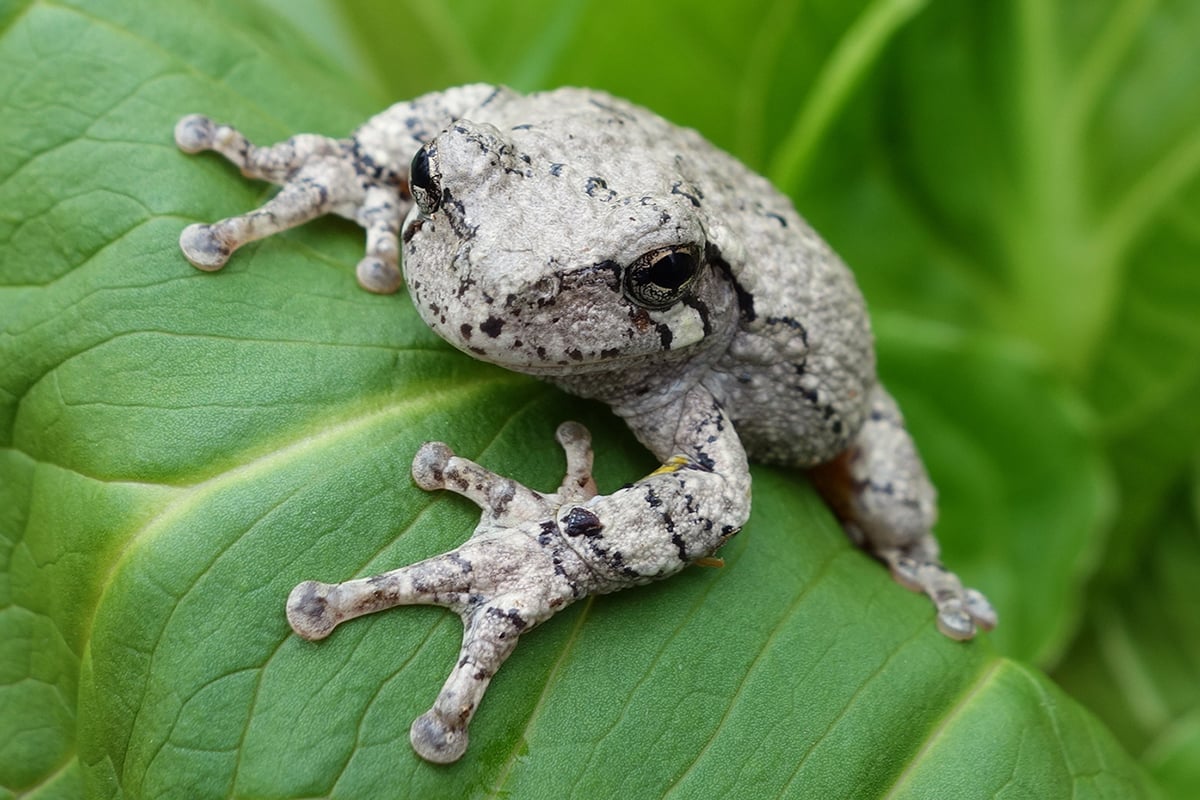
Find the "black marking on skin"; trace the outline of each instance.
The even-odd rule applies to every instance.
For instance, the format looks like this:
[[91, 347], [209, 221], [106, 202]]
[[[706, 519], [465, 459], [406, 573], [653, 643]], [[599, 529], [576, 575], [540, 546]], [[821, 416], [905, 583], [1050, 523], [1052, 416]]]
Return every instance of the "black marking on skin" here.
[[[552, 557], [552, 562], [555, 574], [560, 577], [567, 578], [567, 574], [560, 557], [556, 555]], [[550, 606], [556, 607], [553, 600]]]
[[[639, 573], [634, 569], [626, 565], [624, 561], [623, 554], [618, 550], [614, 550], [608, 556], [611, 566], [619, 569], [622, 574], [627, 577], [639, 577]], [[595, 549], [599, 552], [599, 547]]]
[[479, 104], [479, 108], [484, 108], [495, 100], [501, 93], [500, 87], [495, 87], [491, 93]]
[[562, 163], [551, 163], [549, 170], [549, 173], [551, 176], [558, 177], [561, 175], [562, 169], [565, 165]]
[[585, 185], [585, 193], [590, 197], [603, 201], [609, 201], [613, 199], [617, 196], [617, 192], [608, 187], [606, 181], [602, 178], [594, 176], [587, 178]]
[[620, 356], [622, 352], [620, 348], [603, 348], [600, 352], [600, 359], [606, 360], [616, 358]]
[[[605, 260], [582, 268], [567, 272], [562, 277], [560, 286], [556, 288], [555, 293], [543, 300], [539, 298], [539, 306], [553, 305], [559, 295], [569, 295], [583, 287], [590, 287], [595, 285], [598, 281], [602, 281], [609, 290], [615, 293], [620, 293], [622, 284], [622, 266], [611, 260]], [[552, 268], [561, 269], [556, 263], [551, 263]]]
[[504, 325], [504, 320], [494, 316], [489, 316], [484, 322], [480, 324], [480, 330], [488, 336], [493, 339], [498, 337]]
[[[519, 633], [530, 625], [516, 608], [511, 608], [505, 611], [495, 607], [490, 607], [484, 612], [490, 618], [508, 621]], [[502, 638], [504, 633], [500, 633]]]
[[604, 541], [603, 537], [586, 538], [587, 546], [591, 554], [591, 560], [584, 556], [585, 562], [590, 560], [606, 564], [611, 568], [618, 571], [627, 578], [638, 578], [647, 577], [625, 564], [623, 554], [618, 550], [613, 550], [603, 547], [600, 543]]
[[471, 324], [463, 323], [460, 327], [460, 332], [464, 340], [469, 341], [471, 338], [473, 330]]
[[713, 421], [717, 430], [720, 432], [725, 430], [725, 423], [722, 406], [714, 397], [710, 408], [713, 415]]
[[808, 340], [807, 331], [800, 321], [792, 317], [784, 315], [785, 316], [768, 316], [765, 320], [766, 324], [771, 325], [781, 325], [785, 326], [791, 330], [798, 332], [801, 339], [805, 346], [808, 347]]
[[464, 575], [473, 572], [473, 567], [470, 561], [464, 558], [459, 553], [451, 551], [447, 556], [447, 559], [460, 567]]
[[663, 501], [651, 487], [647, 486], [645, 499], [649, 507], [654, 508], [660, 507]]
[[705, 303], [697, 297], [693, 296], [684, 296], [683, 303], [687, 306], [695, 310], [701, 319], [704, 337], [710, 335], [712, 332], [709, 309]]
[[659, 334], [662, 350], [669, 350], [673, 339], [673, 334], [667, 324], [658, 324], [656, 327]]
[[501, 486], [500, 491], [495, 491], [489, 496], [490, 504], [490, 509], [492, 513], [498, 517], [506, 513], [508, 507], [516, 495], [516, 489], [515, 484], [511, 481], [505, 481]]
[[449, 188], [443, 187], [441, 204], [440, 209], [444, 214], [455, 234], [461, 239], [467, 239], [473, 236], [475, 229], [466, 224], [466, 215], [465, 206], [462, 201], [454, 197]]
[[424, 221], [421, 217], [416, 217], [402, 230], [402, 242], [407, 245], [411, 240], [424, 226]]
[[701, 208], [701, 200], [703, 197], [703, 193], [694, 187], [690, 187], [696, 194], [692, 194], [685, 191], [681, 190], [682, 182], [678, 181], [672, 185], [671, 192], [673, 194], [682, 196], [689, 200], [695, 208]]
[[521, 130], [528, 130], [534, 127], [532, 124], [527, 123], [513, 126], [509, 129], [514, 131]]
[[456, 295], [460, 299], [464, 297], [468, 290], [476, 284], [475, 280], [471, 278], [466, 278], [460, 280]]
[[550, 545], [559, 532], [557, 524], [554, 520], [545, 520], [540, 525], [540, 532], [538, 538], [538, 543], [544, 547]]
[[781, 227], [785, 228], [789, 227], [786, 220], [783, 216], [773, 212], [763, 212], [763, 216], [773, 220], [779, 223]]
[[685, 562], [690, 560], [687, 555], [687, 549], [686, 542], [683, 536], [677, 532], [675, 521], [669, 512], [663, 511], [662, 518], [666, 532], [671, 534], [670, 540], [675, 546], [678, 552], [680, 561]]
[[728, 262], [724, 260], [718, 247], [709, 241], [705, 247], [705, 260], [721, 271], [733, 286], [736, 294], [742, 318], [746, 323], [756, 321], [757, 315], [754, 306], [754, 300], [752, 295], [744, 289], [736, 279]]
[[324, 184], [310, 177], [292, 181], [293, 185], [298, 185], [314, 189], [319, 197], [318, 204], [322, 209], [327, 206], [328, 200], [329, 188]]
[[860, 493], [869, 490], [874, 493], [893, 497], [896, 493], [895, 485], [891, 482], [881, 483], [873, 481], [869, 479], [862, 479], [854, 482], [855, 492]]
[[573, 361], [583, 361], [583, 353], [577, 348], [572, 348], [566, 351], [566, 355]]
[[683, 537], [677, 533], [673, 533], [671, 537], [671, 541], [676, 547], [678, 553], [678, 557], [681, 562], [688, 562], [692, 560], [688, 555], [686, 543]]
[[369, 177], [374, 181], [396, 185], [402, 180], [396, 172], [377, 162], [363, 149], [361, 142], [355, 133], [350, 139], [347, 150], [356, 175]]
[[564, 531], [567, 536], [583, 536], [591, 538], [600, 536], [604, 528], [603, 524], [595, 514], [586, 508], [575, 506], [564, 518], [565, 527]]
[[600, 109], [608, 112], [614, 115], [615, 119], [613, 121], [623, 124], [625, 120], [635, 119], [629, 112], [622, 110], [593, 98], [589, 98], [589, 103], [594, 106]]

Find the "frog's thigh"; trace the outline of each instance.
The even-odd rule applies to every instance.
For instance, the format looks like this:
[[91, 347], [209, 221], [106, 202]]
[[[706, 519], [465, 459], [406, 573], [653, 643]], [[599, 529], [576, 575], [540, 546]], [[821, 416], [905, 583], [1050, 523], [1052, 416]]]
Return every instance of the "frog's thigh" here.
[[846, 525], [847, 531], [855, 541], [888, 565], [895, 579], [908, 588], [926, 593], [938, 609], [938, 628], [951, 638], [962, 639], [973, 637], [977, 625], [989, 629], [995, 625], [997, 615], [980, 592], [964, 587], [958, 577], [940, 564], [938, 544], [931, 530], [936, 519], [936, 494], [895, 402], [882, 386], [876, 385], [870, 397], [869, 417], [848, 449], [836, 459], [811, 471], [815, 484]]

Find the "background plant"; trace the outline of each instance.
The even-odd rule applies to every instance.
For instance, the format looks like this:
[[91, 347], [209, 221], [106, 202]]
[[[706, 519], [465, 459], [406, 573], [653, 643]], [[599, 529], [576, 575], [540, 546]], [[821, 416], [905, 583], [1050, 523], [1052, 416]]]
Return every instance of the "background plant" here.
[[[1200, 779], [1197, 414], [1200, 379], [1200, 55], [1200, 5], [1182, 0], [927, 2], [907, 0], [716, 3], [483, 3], [276, 3], [0, 2], [0, 555], [0, 784], [11, 796], [603, 796], [792, 796], [1195, 795]], [[297, 579], [365, 574], [446, 549], [470, 528], [469, 507], [413, 488], [406, 465], [419, 442], [434, 438], [534, 485], [552, 485], [560, 468], [550, 432], [560, 418], [579, 417], [596, 431], [601, 482], [616, 487], [652, 465], [607, 412], [453, 354], [421, 326], [404, 298], [366, 297], [349, 278], [362, 238], [352, 226], [326, 220], [247, 249], [218, 277], [193, 272], [175, 249], [181, 227], [256, 206], [271, 189], [247, 184], [216, 158], [185, 158], [169, 141], [175, 119], [196, 110], [231, 120], [262, 142], [307, 129], [340, 135], [392, 100], [475, 79], [526, 89], [583, 83], [627, 96], [703, 133], [773, 178], [855, 269], [874, 311], [883, 375], [902, 403], [944, 498], [941, 532], [948, 558], [999, 604], [1004, 624], [993, 636], [964, 648], [938, 637], [924, 602], [897, 589], [879, 567], [851, 548], [798, 474], [756, 470], [754, 520], [724, 553], [728, 566], [577, 606], [526, 639], [480, 711], [469, 756], [449, 770], [421, 764], [407, 748], [407, 722], [428, 705], [458, 644], [458, 621], [433, 609], [410, 609], [354, 624], [318, 647], [290, 638], [279, 608]]]

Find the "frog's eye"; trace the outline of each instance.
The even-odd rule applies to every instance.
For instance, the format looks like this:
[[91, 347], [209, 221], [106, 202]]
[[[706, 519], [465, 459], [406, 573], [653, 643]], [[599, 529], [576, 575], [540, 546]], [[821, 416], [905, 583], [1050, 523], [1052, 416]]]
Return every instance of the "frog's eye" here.
[[432, 214], [441, 204], [441, 191], [436, 173], [430, 162], [428, 147], [421, 147], [414, 156], [410, 164], [409, 182], [411, 194], [422, 214], [427, 215]]
[[632, 301], [645, 308], [654, 310], [665, 308], [673, 304], [683, 296], [699, 272], [700, 264], [698, 248], [691, 245], [662, 247], [644, 254], [631, 263], [625, 273], [625, 293]]

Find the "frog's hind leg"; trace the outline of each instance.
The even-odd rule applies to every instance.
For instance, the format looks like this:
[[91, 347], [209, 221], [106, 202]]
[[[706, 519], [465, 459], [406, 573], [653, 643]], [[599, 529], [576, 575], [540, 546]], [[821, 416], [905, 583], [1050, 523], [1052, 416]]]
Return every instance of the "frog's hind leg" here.
[[869, 417], [849, 448], [837, 458], [812, 470], [812, 477], [819, 490], [842, 519], [852, 539], [886, 563], [897, 581], [908, 588], [926, 593], [936, 606], [939, 631], [954, 639], [970, 639], [978, 628], [991, 629], [998, 622], [996, 613], [981, 592], [963, 586], [959, 578], [940, 563], [938, 543], [931, 530], [936, 519], [936, 495], [894, 400], [878, 384], [871, 392]]

